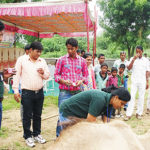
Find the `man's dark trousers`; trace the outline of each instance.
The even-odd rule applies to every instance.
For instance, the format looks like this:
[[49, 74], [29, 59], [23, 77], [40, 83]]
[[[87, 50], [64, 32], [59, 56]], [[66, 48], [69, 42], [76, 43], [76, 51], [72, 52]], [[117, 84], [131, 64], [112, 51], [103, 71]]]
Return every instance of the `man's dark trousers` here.
[[[43, 105], [44, 98], [43, 89], [42, 89], [38, 91], [34, 91], [23, 89], [22, 91], [21, 102], [23, 106], [23, 124], [24, 134], [24, 138], [26, 139], [30, 137], [39, 135], [41, 132], [41, 117]], [[31, 125], [31, 119], [33, 119], [33, 123], [32, 127], [33, 129], [33, 133], [30, 129]]]

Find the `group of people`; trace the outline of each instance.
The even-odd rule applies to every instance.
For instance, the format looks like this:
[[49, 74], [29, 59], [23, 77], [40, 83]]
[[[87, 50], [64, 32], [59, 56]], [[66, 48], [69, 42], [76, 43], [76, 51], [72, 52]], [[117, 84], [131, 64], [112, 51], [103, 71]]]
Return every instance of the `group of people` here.
[[[126, 111], [126, 115], [123, 120], [128, 120], [132, 117], [137, 89], [139, 90], [139, 94], [138, 105], [136, 115], [137, 119], [142, 119], [145, 90], [148, 89], [148, 79], [150, 70], [149, 67], [149, 60], [143, 56], [143, 49], [140, 45], [136, 47], [136, 55], [129, 60], [131, 61], [126, 61], [126, 52], [120, 52], [120, 59], [116, 60], [113, 65], [110, 72], [108, 66], [105, 62], [105, 55], [101, 53], [98, 57], [99, 63], [94, 66], [92, 64], [92, 56], [90, 53], [86, 53], [81, 57], [79, 52], [77, 55], [78, 47], [78, 42], [75, 38], [71, 38], [66, 41], [67, 55], [60, 57], [57, 62], [54, 77], [55, 75], [55, 81], [59, 83], [59, 87], [60, 91], [58, 101], [59, 113], [59, 117], [57, 125], [56, 134], [57, 138], [59, 136], [61, 131], [63, 128], [63, 121], [70, 122], [73, 120], [70, 117], [84, 118], [88, 121], [95, 121], [97, 116], [101, 115], [104, 122], [108, 121], [115, 113], [115, 108], [120, 112], [121, 107], [124, 106], [124, 110]], [[129, 94], [128, 90], [128, 74], [129, 70], [131, 73], [131, 91]], [[130, 98], [130, 94], [131, 93], [131, 101]], [[117, 106], [116, 108], [115, 103]]]
[[[60, 90], [58, 98], [59, 116], [56, 129], [56, 136], [59, 136], [64, 127], [63, 123], [68, 122], [70, 123], [76, 118], [84, 119], [90, 122], [96, 121], [97, 116], [102, 116], [102, 120], [108, 123], [116, 109], [121, 109], [123, 106], [126, 110], [126, 114], [125, 121], [131, 118], [133, 112], [136, 92], [139, 88], [139, 98], [137, 110], [137, 118], [139, 119], [143, 113], [143, 109], [145, 89], [148, 88], [148, 77], [149, 67], [148, 60], [142, 56], [143, 50], [142, 46], [137, 46], [136, 51], [136, 55], [128, 62], [126, 59], [126, 52], [120, 52], [120, 59], [116, 60], [110, 72], [108, 66], [105, 62], [105, 54], [100, 54], [97, 59], [95, 54], [95, 66], [92, 65], [92, 55], [83, 51], [81, 57], [78, 48], [78, 41], [74, 38], [68, 38], [66, 44], [67, 54], [59, 58], [57, 61], [54, 75], [55, 81], [59, 83], [59, 90]], [[27, 145], [34, 148], [36, 142], [43, 144], [47, 141], [41, 136], [41, 118], [44, 99], [43, 88], [43, 80], [47, 80], [51, 75], [45, 60], [40, 57], [43, 47], [40, 42], [33, 42], [25, 47], [25, 54], [19, 57], [15, 66], [15, 72], [10, 74], [7, 70], [2, 72], [0, 77], [0, 123], [1, 123], [3, 91], [3, 79], [7, 80], [11, 76], [13, 75], [13, 82], [14, 98], [17, 102], [21, 102], [21, 116], [24, 134], [23, 136]], [[131, 96], [127, 89], [128, 71], [132, 69], [131, 82]], [[0, 40], [3, 34], [4, 26], [2, 22], [0, 22]], [[19, 85], [21, 85], [21, 95], [19, 91]], [[32, 132], [31, 129], [31, 123], [32, 125]]]

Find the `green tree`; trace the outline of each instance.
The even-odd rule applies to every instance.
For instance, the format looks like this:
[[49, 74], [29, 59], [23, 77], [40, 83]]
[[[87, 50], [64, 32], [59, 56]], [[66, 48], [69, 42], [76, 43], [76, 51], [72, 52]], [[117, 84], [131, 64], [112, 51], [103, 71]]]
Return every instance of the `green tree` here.
[[117, 42], [119, 46], [119, 44], [125, 45], [128, 50], [128, 55], [129, 59], [132, 55], [133, 56], [136, 45], [140, 45], [139, 44], [143, 45], [146, 41], [147, 36], [150, 34], [150, 0], [104, 0], [99, 0], [100, 8], [103, 11], [104, 17], [100, 19], [100, 23], [101, 25], [106, 31], [110, 38], [111, 38], [112, 42]]

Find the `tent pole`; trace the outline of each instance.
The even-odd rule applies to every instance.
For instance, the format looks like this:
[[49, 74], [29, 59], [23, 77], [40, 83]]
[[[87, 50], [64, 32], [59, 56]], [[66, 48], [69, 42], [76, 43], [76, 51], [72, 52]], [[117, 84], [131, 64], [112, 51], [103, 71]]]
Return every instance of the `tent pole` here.
[[88, 1], [87, 0], [85, 1], [86, 7], [86, 21], [87, 35], [87, 52], [89, 52], [89, 26], [88, 13]]
[[38, 42], [39, 40], [39, 31], [38, 33]]
[[94, 57], [95, 51], [95, 34], [94, 32], [93, 41], [93, 67], [95, 65], [94, 63], [94, 59], [95, 55]]

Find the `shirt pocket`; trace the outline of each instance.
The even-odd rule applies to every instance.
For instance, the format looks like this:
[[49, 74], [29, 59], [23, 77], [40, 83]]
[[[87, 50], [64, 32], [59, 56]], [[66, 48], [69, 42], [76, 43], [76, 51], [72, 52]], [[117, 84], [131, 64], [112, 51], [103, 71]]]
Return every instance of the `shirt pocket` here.
[[76, 65], [75, 69], [75, 73], [81, 75], [82, 69], [82, 67], [78, 65]]
[[71, 69], [70, 71], [71, 67], [71, 65], [67, 64], [65, 65], [64, 66], [63, 71], [66, 73], [70, 73]]

